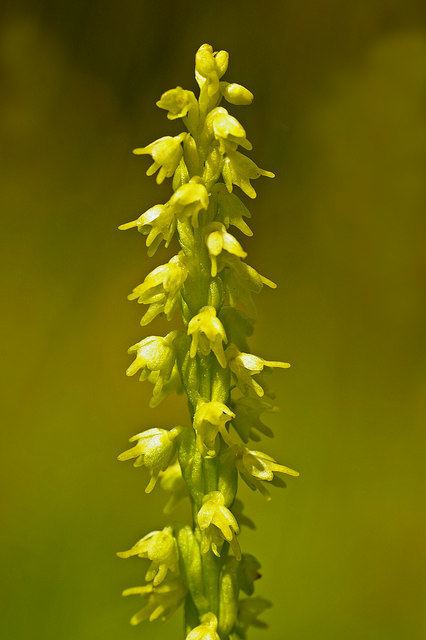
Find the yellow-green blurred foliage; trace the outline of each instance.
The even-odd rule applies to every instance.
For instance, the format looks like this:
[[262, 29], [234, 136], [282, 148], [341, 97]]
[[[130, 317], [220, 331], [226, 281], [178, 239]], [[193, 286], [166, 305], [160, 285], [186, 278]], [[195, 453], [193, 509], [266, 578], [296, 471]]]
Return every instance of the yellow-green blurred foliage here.
[[422, 1], [372, 0], [349, 3], [332, 0], [285, 0], [281, 2], [149, 2], [134, 0], [31, 0], [2, 9], [0, 59], [2, 73], [0, 106], [2, 230], [2, 460], [1, 593], [0, 637], [10, 640], [110, 640], [174, 638], [182, 626], [178, 616], [164, 626], [131, 629], [127, 622], [136, 605], [120, 598], [121, 589], [142, 581], [143, 561], [116, 559], [115, 551], [127, 548], [140, 535], [165, 523], [160, 491], [144, 496], [145, 473], [115, 462], [130, 435], [145, 427], [173, 425], [186, 414], [181, 401], [166, 403], [154, 411], [147, 409], [148, 388], [124, 377], [127, 347], [144, 335], [138, 324], [140, 309], [124, 297], [158, 261], [148, 259], [140, 236], [116, 232], [117, 225], [167, 197], [169, 186], [157, 187], [143, 174], [148, 164], [128, 151], [176, 129], [153, 104], [163, 91], [179, 84], [193, 88], [193, 52], [204, 41], [231, 52], [229, 77], [248, 86], [256, 95], [254, 106], [237, 111], [255, 146], [258, 163], [276, 171], [278, 179], [259, 184], [259, 198], [251, 204], [255, 237], [248, 242], [249, 261], [281, 285], [277, 292], [262, 292], [254, 349], [263, 356], [291, 361], [293, 369], [273, 376], [281, 411], [269, 421], [278, 435], [265, 449], [303, 473], [286, 491], [276, 492], [270, 505], [246, 492], [247, 512], [258, 524], [257, 532], [243, 533], [243, 546], [261, 557], [264, 578], [258, 583], [258, 592], [276, 603], [267, 616], [271, 630], [252, 635], [253, 640], [399, 640], [424, 638], [424, 533], [422, 529], [425, 403], [425, 90], [426, 33]]

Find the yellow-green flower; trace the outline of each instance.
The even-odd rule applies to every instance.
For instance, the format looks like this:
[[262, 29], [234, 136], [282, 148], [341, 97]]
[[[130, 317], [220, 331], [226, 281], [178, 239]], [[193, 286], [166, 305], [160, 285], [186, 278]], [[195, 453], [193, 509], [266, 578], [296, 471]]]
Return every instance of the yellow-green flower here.
[[249, 158], [236, 151], [228, 151], [226, 158], [224, 160], [222, 172], [227, 189], [231, 192], [234, 184], [240, 188], [248, 197], [255, 198], [257, 194], [250, 181], [251, 180], [259, 178], [260, 176], [275, 177], [275, 173], [261, 169]]
[[225, 505], [224, 495], [219, 491], [213, 491], [203, 497], [203, 503], [197, 515], [197, 522], [199, 527], [203, 534], [202, 552], [205, 553], [211, 548], [214, 554], [219, 557], [221, 544], [226, 540], [230, 545], [237, 559], [241, 556], [239, 545], [236, 537], [239, 532], [239, 526], [232, 512]]
[[272, 368], [289, 368], [290, 364], [285, 362], [273, 361], [268, 361], [252, 354], [241, 352], [234, 345], [230, 345], [226, 351], [227, 356], [230, 368], [234, 375], [238, 386], [242, 393], [249, 391], [253, 391], [261, 398], [264, 394], [264, 390], [258, 382], [252, 377], [259, 374], [263, 371], [265, 366]]
[[129, 300], [136, 300], [141, 304], [149, 305], [148, 309], [141, 320], [141, 325], [145, 326], [161, 313], [165, 314], [167, 321], [171, 319], [180, 301], [180, 290], [187, 277], [188, 273], [185, 259], [181, 251], [178, 255], [172, 257], [168, 263], [157, 267], [147, 275], [143, 283], [134, 288], [132, 293], [128, 297]]
[[220, 90], [223, 96], [230, 104], [237, 105], [247, 105], [251, 104], [254, 98], [253, 94], [249, 90], [243, 86], [239, 84], [235, 83], [230, 83], [222, 81], [220, 84]]
[[187, 331], [188, 335], [192, 336], [192, 341], [190, 351], [190, 357], [194, 358], [198, 350], [202, 355], [207, 356], [212, 350], [215, 355], [220, 365], [225, 368], [227, 363], [223, 347], [223, 343], [227, 342], [226, 334], [222, 324], [216, 315], [216, 309], [211, 306], [206, 306], [201, 309], [199, 313], [190, 320]]
[[131, 618], [130, 623], [136, 625], [143, 621], [148, 620], [152, 622], [159, 619], [164, 621], [172, 615], [178, 608], [182, 602], [186, 594], [186, 588], [180, 579], [176, 578], [171, 578], [164, 581], [159, 585], [155, 586], [151, 583], [144, 586], [129, 588], [123, 591], [123, 596], [136, 595], [140, 595], [144, 602], [144, 607]]
[[184, 498], [188, 496], [188, 492], [186, 484], [183, 478], [180, 465], [177, 460], [175, 463], [169, 466], [163, 471], [160, 474], [160, 485], [162, 490], [169, 494], [169, 498], [163, 510], [164, 514], [170, 514]]
[[242, 440], [246, 442], [250, 439], [254, 441], [259, 441], [260, 437], [256, 431], [268, 437], [272, 437], [273, 433], [271, 429], [261, 421], [260, 417], [262, 413], [276, 411], [277, 409], [271, 403], [257, 396], [242, 396], [232, 403], [232, 408], [236, 415], [232, 421], [232, 425], [237, 431]]
[[208, 613], [203, 615], [201, 619], [201, 624], [190, 631], [190, 633], [186, 636], [186, 640], [220, 640], [220, 636], [218, 635], [217, 630], [218, 622], [216, 616], [212, 613]]
[[[226, 109], [222, 107], [217, 107], [210, 112], [206, 119], [206, 130], [211, 133], [220, 144], [220, 148], [224, 151], [233, 150], [239, 145], [248, 150], [252, 149], [251, 143], [247, 140], [245, 130], [238, 120], [234, 117], [230, 115]], [[230, 145], [225, 143], [232, 143]]]
[[200, 452], [206, 457], [216, 457], [216, 443], [219, 432], [225, 441], [230, 442], [230, 437], [226, 429], [226, 424], [236, 415], [224, 404], [217, 401], [207, 401], [199, 400], [194, 416], [193, 425], [196, 435], [197, 446]]
[[214, 53], [211, 45], [207, 44], [203, 44], [196, 53], [195, 60], [195, 75], [197, 82], [202, 90], [206, 84], [208, 96], [212, 96], [218, 92], [219, 88], [219, 79], [223, 76], [227, 69], [228, 65], [229, 54], [224, 50]]
[[146, 173], [149, 176], [153, 175], [157, 170], [158, 172], [156, 179], [157, 184], [161, 184], [165, 178], [172, 177], [182, 157], [183, 153], [181, 144], [187, 134], [183, 133], [175, 137], [167, 136], [162, 137], [156, 140], [145, 147], [133, 149], [134, 155], [142, 155], [146, 154], [151, 155], [154, 162], [148, 169]]
[[163, 240], [165, 242], [165, 246], [168, 247], [172, 239], [176, 229], [176, 221], [173, 209], [167, 205], [158, 204], [146, 211], [137, 219], [119, 226], [119, 230], [126, 230], [132, 228], [137, 228], [140, 233], [147, 235], [146, 244], [149, 256], [153, 256]]
[[173, 343], [178, 331], [173, 331], [164, 336], [149, 336], [129, 348], [128, 353], [136, 353], [136, 358], [126, 371], [126, 375], [131, 376], [137, 372], [141, 371], [139, 379], [142, 381], [149, 379], [151, 372], [156, 374], [153, 394], [156, 395], [160, 393], [164, 384], [170, 379], [175, 362], [175, 355]]
[[192, 106], [196, 106], [197, 102], [193, 93], [178, 86], [176, 88], [169, 90], [162, 94], [161, 99], [155, 104], [160, 108], [168, 111], [167, 118], [171, 120], [179, 118], [185, 117]]
[[273, 482], [276, 473], [285, 474], [296, 478], [300, 474], [296, 471], [278, 463], [270, 456], [262, 452], [248, 449], [247, 447], [240, 445], [236, 445], [233, 449], [237, 468], [242, 478], [251, 489], [257, 490], [269, 500], [270, 494], [261, 482]]
[[206, 237], [206, 243], [211, 262], [211, 276], [216, 277], [218, 269], [217, 262], [217, 257], [224, 251], [235, 256], [244, 258], [247, 254], [233, 235], [228, 232], [223, 224], [219, 222], [215, 222], [210, 225], [208, 234]]
[[226, 227], [234, 226], [247, 236], [252, 236], [253, 232], [244, 220], [244, 217], [250, 218], [251, 214], [240, 198], [233, 193], [228, 192], [228, 191], [223, 183], [219, 183], [214, 187], [214, 192], [217, 196], [217, 200], [218, 214]]
[[225, 285], [225, 296], [226, 304], [232, 307], [242, 307], [244, 311], [255, 316], [255, 307], [252, 296], [259, 293], [265, 285], [273, 289], [277, 286], [274, 282], [258, 273], [255, 269], [237, 257], [230, 254], [224, 253], [220, 259], [221, 274]]
[[119, 461], [135, 460], [133, 464], [136, 467], [144, 466], [150, 471], [150, 480], [146, 488], [146, 493], [150, 493], [154, 488], [160, 473], [166, 469], [172, 461], [176, 454], [177, 449], [176, 438], [182, 433], [182, 427], [176, 427], [170, 430], [156, 428], [152, 428], [138, 434], [130, 438], [129, 442], [137, 442], [134, 446], [117, 456]]
[[209, 203], [209, 197], [206, 188], [199, 177], [193, 177], [188, 183], [184, 184], [177, 189], [169, 200], [168, 205], [173, 212], [175, 216], [181, 219], [186, 218], [191, 219], [192, 227], [198, 228], [198, 216], [201, 210], [207, 210]]
[[178, 573], [178, 556], [176, 540], [173, 535], [172, 528], [168, 526], [161, 531], [154, 531], [147, 534], [134, 545], [131, 549], [117, 554], [120, 558], [128, 558], [134, 556], [141, 558], [146, 558], [150, 560], [151, 564], [146, 574], [145, 578], [147, 582], [152, 582], [155, 587], [163, 582], [169, 570], [173, 573]]

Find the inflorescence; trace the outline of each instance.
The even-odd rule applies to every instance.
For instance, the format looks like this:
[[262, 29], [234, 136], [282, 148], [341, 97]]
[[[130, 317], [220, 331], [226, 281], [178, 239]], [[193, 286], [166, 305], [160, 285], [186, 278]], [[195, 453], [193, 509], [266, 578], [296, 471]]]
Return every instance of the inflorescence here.
[[239, 149], [252, 150], [242, 124], [221, 105], [223, 99], [233, 105], [250, 105], [253, 94], [243, 86], [221, 80], [228, 67], [228, 53], [203, 44], [195, 55], [195, 74], [200, 96], [180, 87], [164, 92], [156, 106], [167, 111], [168, 120], [182, 120], [187, 130], [175, 136], [165, 136], [133, 152], [138, 155], [150, 155], [153, 161], [146, 175], [155, 175], [158, 184], [172, 177], [173, 194], [165, 204], [157, 204], [119, 229], [135, 228], [146, 237], [147, 254], [152, 257], [162, 242], [167, 248], [176, 237], [180, 250], [165, 264], [155, 267], [128, 297], [146, 306], [141, 323], [143, 327], [161, 314], [178, 326], [164, 336], [148, 336], [128, 349], [136, 357], [126, 372], [154, 384], [150, 406], [155, 407], [170, 393], [186, 393], [192, 423], [167, 429], [150, 428], [130, 438], [133, 446], [119, 456], [119, 460], [134, 460], [134, 467], [144, 466], [150, 474], [146, 492], [151, 492], [157, 484], [169, 495], [164, 511], [167, 515], [185, 498], [190, 500], [193, 515], [191, 524], [167, 527], [147, 534], [119, 556], [125, 558], [136, 556], [150, 561], [143, 585], [124, 590], [124, 595], [140, 595], [144, 606], [131, 619], [131, 624], [167, 618], [184, 604], [186, 640], [237, 640], [246, 638], [248, 627], [264, 628], [266, 624], [257, 618], [271, 603], [253, 595], [261, 564], [251, 555], [241, 552], [238, 537], [241, 525], [254, 527], [236, 496], [239, 477], [251, 488], [269, 499], [267, 485], [284, 486], [282, 474], [295, 477], [299, 474], [260, 451], [249, 448], [249, 442], [272, 436], [272, 430], [261, 421], [263, 413], [276, 410], [262, 375], [265, 368], [288, 368], [289, 363], [266, 360], [250, 353], [247, 341], [253, 330], [254, 296], [265, 286], [273, 288], [277, 286], [244, 261], [247, 255], [232, 228], [249, 237], [253, 234], [246, 220], [250, 218], [249, 210], [232, 189], [237, 185], [250, 199], [257, 196], [251, 181], [261, 176], [274, 177], [274, 173], [261, 169]]

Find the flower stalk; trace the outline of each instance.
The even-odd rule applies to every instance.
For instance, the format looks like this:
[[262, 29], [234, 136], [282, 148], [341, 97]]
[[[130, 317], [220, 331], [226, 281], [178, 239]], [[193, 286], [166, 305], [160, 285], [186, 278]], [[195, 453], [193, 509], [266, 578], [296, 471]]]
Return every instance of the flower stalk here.
[[150, 155], [153, 161], [146, 175], [155, 175], [158, 184], [171, 177], [173, 193], [166, 203], [156, 205], [119, 229], [136, 229], [145, 236], [149, 256], [153, 256], [163, 242], [166, 248], [175, 242], [179, 251], [167, 262], [153, 269], [128, 297], [147, 307], [140, 323], [145, 326], [160, 314], [176, 326], [164, 336], [146, 336], [128, 350], [135, 358], [126, 371], [153, 384], [151, 406], [155, 406], [172, 393], [184, 393], [188, 399], [189, 423], [166, 429], [151, 427], [131, 438], [133, 446], [119, 456], [119, 460], [134, 460], [134, 467], [145, 467], [149, 472], [148, 494], [158, 485], [169, 495], [164, 512], [169, 515], [180, 501], [190, 499], [192, 520], [184, 526], [170, 524], [162, 530], [145, 533], [128, 551], [118, 553], [121, 558], [137, 557], [151, 561], [145, 575], [146, 584], [126, 589], [123, 595], [140, 595], [144, 606], [131, 618], [131, 624], [168, 618], [183, 604], [185, 640], [245, 640], [249, 628], [266, 626], [258, 617], [271, 603], [253, 595], [261, 564], [251, 555], [242, 553], [238, 539], [242, 525], [254, 527], [237, 496], [238, 478], [269, 499], [267, 484], [284, 486], [281, 475], [297, 477], [298, 473], [274, 460], [271, 456], [247, 445], [273, 433], [261, 420], [261, 414], [275, 409], [261, 375], [265, 368], [288, 368], [289, 363], [266, 360], [249, 352], [248, 339], [253, 330], [254, 296], [265, 285], [274, 289], [276, 285], [245, 262], [247, 254], [235, 232], [251, 237], [248, 208], [233, 191], [235, 185], [251, 199], [257, 195], [250, 181], [262, 176], [273, 177], [240, 151], [253, 149], [242, 124], [221, 105], [223, 99], [232, 105], [249, 105], [254, 95], [242, 85], [221, 80], [228, 67], [228, 53], [203, 44], [195, 55], [195, 74], [200, 96], [179, 86], [164, 93], [157, 103], [170, 120], [182, 121], [187, 130], [174, 136], [166, 136], [133, 151], [137, 155]]

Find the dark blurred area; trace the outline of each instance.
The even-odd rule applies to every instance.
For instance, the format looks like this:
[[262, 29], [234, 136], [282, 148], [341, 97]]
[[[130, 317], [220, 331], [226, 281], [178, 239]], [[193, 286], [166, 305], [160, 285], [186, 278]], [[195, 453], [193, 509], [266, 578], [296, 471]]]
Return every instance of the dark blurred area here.
[[[255, 237], [246, 242], [250, 263], [281, 285], [276, 292], [262, 292], [253, 350], [264, 357], [291, 361], [293, 368], [272, 377], [282, 411], [268, 420], [277, 437], [261, 447], [303, 474], [269, 503], [243, 490], [247, 513], [257, 522], [257, 532], [243, 532], [242, 547], [260, 557], [263, 577], [256, 591], [276, 604], [266, 615], [271, 629], [249, 636], [275, 640], [419, 640], [425, 637], [424, 457], [426, 404], [425, 285], [426, 13], [422, 0], [339, 2], [335, 0], [225, 3], [47, 0], [2, 5], [0, 32], [1, 101], [0, 106], [2, 229], [2, 364], [3, 416], [1, 480], [4, 486], [1, 535], [2, 571], [0, 637], [10, 640], [104, 640], [177, 637], [182, 627], [179, 614], [166, 624], [134, 629], [127, 622], [139, 603], [121, 599], [121, 589], [142, 583], [143, 561], [121, 561], [114, 555], [150, 530], [165, 525], [161, 490], [145, 497], [146, 474], [115, 461], [130, 436], [146, 427], [172, 425], [186, 419], [183, 401], [168, 401], [153, 411], [148, 409], [149, 387], [125, 378], [126, 348], [148, 333], [138, 325], [141, 309], [125, 297], [167, 254], [166, 250], [148, 260], [142, 239], [135, 233], [119, 234], [116, 226], [169, 196], [170, 184], [158, 188], [145, 174], [149, 161], [131, 156], [130, 149], [181, 129], [153, 105], [164, 90], [180, 85], [193, 89], [193, 55], [203, 41], [231, 52], [227, 79], [244, 84], [256, 93], [253, 106], [229, 109], [243, 123], [254, 146], [252, 156], [262, 167], [276, 171], [276, 180], [257, 182], [258, 199], [250, 203]], [[160, 320], [148, 332], [164, 333], [167, 324]]]

